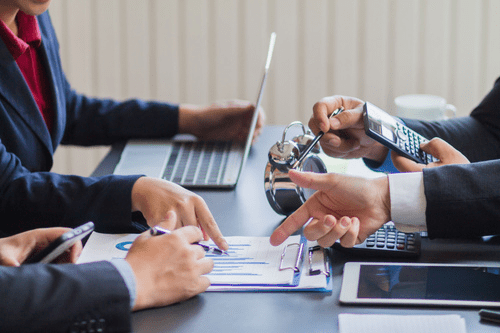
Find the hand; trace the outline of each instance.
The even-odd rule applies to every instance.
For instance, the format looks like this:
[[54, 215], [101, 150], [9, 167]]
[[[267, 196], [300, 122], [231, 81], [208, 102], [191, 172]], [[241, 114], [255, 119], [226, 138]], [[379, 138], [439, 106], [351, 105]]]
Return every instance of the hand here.
[[[134, 272], [137, 283], [137, 295], [135, 304], [133, 308], [134, 311], [146, 308], [164, 306], [185, 300], [205, 291], [210, 285], [209, 279], [205, 275], [213, 270], [213, 261], [205, 257], [205, 253], [201, 246], [191, 244], [202, 239], [202, 232], [197, 228], [189, 226], [175, 230], [169, 235], [151, 236], [149, 231], [144, 232], [135, 240], [127, 254], [126, 259]], [[167, 227], [167, 224], [162, 224], [162, 227]]]
[[461, 153], [445, 141], [439, 138], [434, 138], [426, 143], [422, 143], [420, 147], [423, 151], [439, 159], [439, 161], [430, 163], [426, 165], [418, 163], [399, 155], [393, 151], [391, 154], [391, 158], [395, 167], [401, 172], [414, 172], [421, 171], [425, 168], [430, 168], [450, 164], [467, 164], [471, 162]]
[[368, 179], [337, 174], [321, 174], [289, 170], [289, 177], [296, 184], [302, 187], [317, 190], [308, 200], [284, 221], [272, 234], [270, 240], [271, 244], [275, 246], [284, 242], [289, 236], [300, 228], [312, 217], [311, 221], [304, 229], [304, 236], [310, 240], [317, 240], [319, 245], [325, 247], [333, 245], [338, 238], [344, 247], [351, 247], [362, 242], [384, 224], [390, 220], [390, 207], [389, 186], [387, 177]]
[[[179, 133], [189, 133], [194, 135], [201, 140], [232, 140], [244, 142], [248, 134], [253, 113], [255, 107], [249, 102], [236, 100], [236, 101], [217, 102], [209, 106], [181, 105], [179, 109]], [[260, 134], [264, 123], [264, 111], [260, 109], [256, 126], [253, 137], [254, 142]]]
[[[319, 131], [323, 131], [325, 134], [320, 141], [323, 151], [329, 156], [341, 158], [358, 158], [365, 157], [380, 162], [384, 160], [388, 153], [388, 149], [365, 134], [363, 118], [363, 108], [364, 102], [356, 98], [341, 96], [331, 96], [322, 99], [313, 106], [313, 115], [308, 124], [310, 129], [317, 135]], [[342, 113], [329, 119], [328, 116], [335, 110], [342, 106], [346, 109]]]
[[[0, 239], [0, 264], [7, 266], [19, 266], [28, 258], [34, 255], [47, 246], [53, 241], [66, 232], [70, 231], [70, 228], [64, 228], [59, 227], [55, 228], [43, 228], [31, 230], [8, 237]], [[81, 241], [78, 241], [67, 251], [59, 256], [54, 262], [59, 263], [75, 263], [82, 251], [82, 245]]]
[[142, 177], [137, 180], [132, 189], [132, 211], [141, 211], [149, 226], [154, 226], [160, 223], [167, 221], [167, 214], [170, 210], [176, 213], [176, 218], [168, 221], [167, 228], [172, 230], [184, 226], [191, 225], [201, 227], [206, 241], [210, 237], [218, 247], [224, 250], [228, 250], [228, 245], [221, 233], [208, 207], [203, 199], [196, 194], [174, 183], [159, 179], [148, 177]]

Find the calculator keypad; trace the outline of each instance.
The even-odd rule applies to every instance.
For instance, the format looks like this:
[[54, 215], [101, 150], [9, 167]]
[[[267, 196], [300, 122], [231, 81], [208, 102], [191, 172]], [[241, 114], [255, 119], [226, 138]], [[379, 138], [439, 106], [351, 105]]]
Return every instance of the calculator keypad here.
[[332, 247], [347, 253], [356, 254], [362, 256], [400, 257], [416, 257], [420, 255], [421, 238], [419, 233], [405, 233], [398, 230], [395, 227], [392, 223], [388, 223], [371, 235], [362, 243], [350, 248], [343, 248], [338, 241]]
[[373, 234], [366, 239], [366, 247], [369, 248], [371, 247], [382, 248], [415, 251], [416, 247], [415, 234], [413, 233], [404, 233], [398, 230], [393, 226], [384, 226], [378, 230]]
[[420, 149], [420, 144], [429, 141], [417, 133], [409, 129], [405, 126], [397, 122], [396, 132], [399, 139], [399, 147], [410, 154], [414, 157], [421, 162], [426, 164], [437, 161], [432, 155], [428, 154]]

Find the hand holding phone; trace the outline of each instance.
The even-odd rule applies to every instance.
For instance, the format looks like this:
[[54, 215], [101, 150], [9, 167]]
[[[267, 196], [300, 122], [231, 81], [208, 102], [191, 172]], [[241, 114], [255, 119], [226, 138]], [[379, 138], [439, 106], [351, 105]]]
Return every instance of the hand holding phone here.
[[68, 249], [72, 247], [77, 241], [79, 241], [91, 233], [94, 229], [94, 222], [88, 222], [72, 230], [65, 233], [52, 242], [45, 248], [35, 255], [28, 259], [23, 263], [49, 263], [56, 259]]

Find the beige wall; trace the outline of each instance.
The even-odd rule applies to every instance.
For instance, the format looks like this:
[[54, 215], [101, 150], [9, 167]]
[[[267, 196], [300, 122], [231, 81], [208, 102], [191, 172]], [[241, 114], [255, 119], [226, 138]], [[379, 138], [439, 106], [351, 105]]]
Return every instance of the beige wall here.
[[[395, 96], [410, 93], [427, 93], [441, 95], [457, 106], [459, 115], [467, 115], [490, 88], [500, 72], [500, 0], [224, 0], [53, 0], [50, 12], [58, 34], [63, 62], [67, 75], [74, 88], [87, 94], [121, 99], [131, 97], [166, 100], [174, 102], [208, 103], [218, 99], [235, 98], [255, 100], [270, 32], [277, 31], [277, 43], [264, 103], [268, 124], [287, 124], [295, 120], [308, 121], [313, 103], [324, 96], [336, 94], [353, 95], [369, 101], [394, 113], [393, 100]], [[88, 175], [108, 149], [86, 149], [62, 148], [56, 154], [55, 172]]]

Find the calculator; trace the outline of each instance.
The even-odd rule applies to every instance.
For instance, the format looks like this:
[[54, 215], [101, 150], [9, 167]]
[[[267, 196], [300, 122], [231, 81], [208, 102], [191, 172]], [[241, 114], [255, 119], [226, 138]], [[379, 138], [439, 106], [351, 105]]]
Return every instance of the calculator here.
[[426, 164], [438, 161], [436, 158], [420, 149], [420, 144], [429, 141], [426, 138], [409, 128], [381, 109], [367, 101], [364, 105], [364, 112], [363, 112], [365, 132], [368, 136], [401, 155], [406, 157], [418, 163]]
[[387, 223], [370, 236], [362, 243], [350, 248], [342, 247], [338, 241], [331, 247], [345, 253], [362, 256], [393, 257], [417, 257], [420, 255], [421, 241], [421, 235], [418, 233], [405, 233], [398, 230], [395, 227], [392, 223]]

